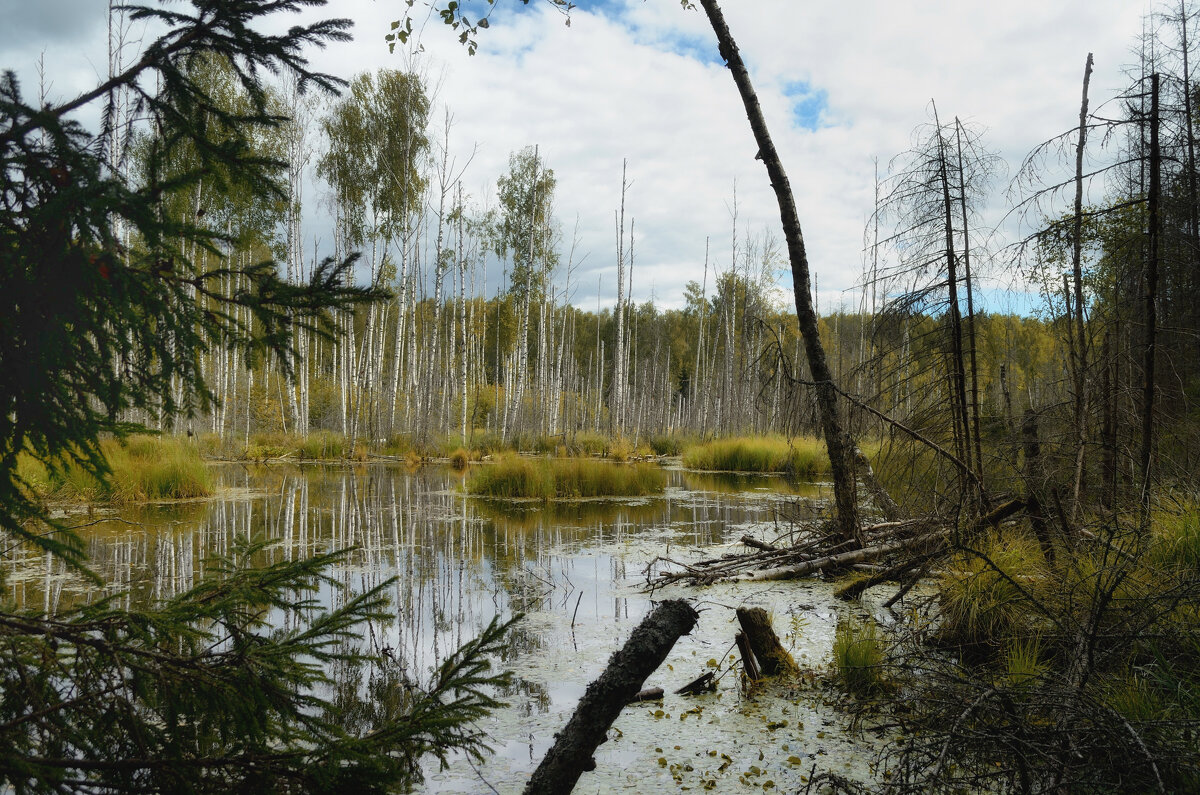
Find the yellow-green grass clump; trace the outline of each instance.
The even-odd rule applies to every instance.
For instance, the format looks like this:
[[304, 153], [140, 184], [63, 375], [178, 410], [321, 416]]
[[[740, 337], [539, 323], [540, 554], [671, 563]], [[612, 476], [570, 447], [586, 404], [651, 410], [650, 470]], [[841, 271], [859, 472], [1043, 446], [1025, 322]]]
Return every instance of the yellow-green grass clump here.
[[833, 646], [833, 662], [837, 679], [847, 691], [858, 696], [865, 697], [882, 693], [887, 687], [884, 671], [885, 656], [883, 644], [877, 626], [872, 622], [866, 622], [847, 618], [838, 623]]
[[340, 459], [344, 456], [345, 442], [344, 437], [338, 433], [326, 430], [318, 430], [307, 435], [298, 441], [295, 447], [295, 454], [299, 460], [335, 460]]
[[18, 469], [36, 493], [42, 498], [57, 501], [74, 501], [121, 504], [161, 500], [184, 499], [209, 496], [214, 490], [212, 474], [201, 458], [197, 447], [183, 439], [140, 435], [121, 440], [103, 440], [100, 446], [112, 472], [106, 482], [101, 482], [75, 463], [53, 468], [24, 453]]
[[951, 560], [939, 582], [941, 617], [939, 635], [946, 643], [963, 646], [996, 646], [1020, 631], [1022, 622], [1029, 617], [1029, 595], [1045, 587], [1047, 572], [1044, 556], [1036, 539], [1024, 532], [992, 533], [981, 546], [982, 555], [971, 552], [960, 553]]
[[467, 485], [468, 492], [475, 495], [509, 499], [574, 499], [609, 496], [640, 496], [662, 493], [667, 478], [661, 468], [651, 464], [620, 465], [591, 459], [565, 458], [534, 458], [506, 455], [490, 466], [480, 467], [472, 476]]
[[715, 440], [687, 447], [683, 453], [683, 463], [687, 468], [710, 471], [764, 472], [782, 472], [804, 479], [812, 479], [827, 473], [829, 469], [828, 458], [824, 443], [820, 440], [808, 437], [787, 438], [780, 436], [736, 437]]

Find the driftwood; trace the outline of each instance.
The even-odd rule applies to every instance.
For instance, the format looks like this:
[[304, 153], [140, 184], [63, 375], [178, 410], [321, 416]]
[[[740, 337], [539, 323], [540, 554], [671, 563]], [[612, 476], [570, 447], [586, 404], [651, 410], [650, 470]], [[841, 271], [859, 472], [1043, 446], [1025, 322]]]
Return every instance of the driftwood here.
[[741, 607], [736, 610], [736, 614], [747, 642], [758, 664], [759, 669], [765, 677], [797, 672], [798, 668], [789, 652], [783, 647], [774, 631], [767, 611], [761, 607], [747, 608]]
[[604, 672], [590, 684], [565, 728], [556, 735], [555, 742], [529, 780], [524, 791], [527, 795], [571, 792], [582, 773], [595, 768], [594, 751], [606, 738], [608, 729], [623, 708], [642, 688], [645, 679], [659, 667], [680, 636], [690, 633], [698, 618], [696, 611], [685, 600], [669, 600], [661, 603], [634, 629], [624, 647], [613, 654]]
[[[950, 523], [927, 517], [876, 523], [865, 528], [859, 535], [865, 544], [857, 548], [852, 540], [839, 541], [830, 534], [822, 535], [791, 547], [742, 555], [730, 555], [689, 564], [658, 557], [647, 571], [647, 586], [653, 588], [679, 581], [700, 585], [721, 581], [769, 581], [796, 578], [827, 570], [842, 569], [868, 563], [879, 564], [878, 575], [860, 586], [849, 586], [847, 598], [855, 598], [864, 589], [887, 579], [905, 580], [924, 570], [924, 561], [932, 558], [952, 540], [975, 535], [999, 524], [1027, 507], [1026, 500], [1012, 499], [1000, 505], [974, 522], [970, 527], [960, 530]], [[916, 550], [917, 556], [888, 565], [887, 557], [896, 553]], [[651, 568], [661, 561], [680, 567], [675, 570], [664, 571], [651, 578]]]
[[715, 675], [713, 671], [708, 671], [675, 691], [675, 695], [697, 695], [703, 692], [707, 692], [715, 690]]
[[743, 545], [763, 551], [771, 552], [778, 551], [778, 547], [769, 543], [759, 540], [748, 534], [746, 534], [741, 537], [740, 541]]
[[662, 687], [654, 687], [644, 689], [635, 694], [629, 703], [657, 700], [661, 699], [664, 695], [664, 691]]
[[735, 636], [735, 642], [739, 650], [743, 665], [743, 670], [747, 679], [751, 681], [756, 681], [761, 678], [761, 673], [759, 669], [752, 650], [744, 633], [739, 630]]
[[768, 581], [792, 579], [828, 569], [839, 568], [869, 560], [876, 559], [895, 552], [930, 545], [943, 543], [950, 535], [949, 529], [936, 532], [898, 540], [837, 554], [823, 556], [794, 564], [740, 575], [734, 579], [746, 581]]

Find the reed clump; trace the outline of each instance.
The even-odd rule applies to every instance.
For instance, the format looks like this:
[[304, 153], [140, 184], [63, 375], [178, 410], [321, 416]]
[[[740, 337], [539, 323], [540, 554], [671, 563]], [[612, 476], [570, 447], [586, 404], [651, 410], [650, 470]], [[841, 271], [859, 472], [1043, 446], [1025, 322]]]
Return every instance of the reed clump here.
[[587, 458], [532, 458], [506, 454], [492, 465], [478, 468], [466, 485], [468, 492], [476, 495], [507, 499], [579, 499], [583, 498], [641, 496], [662, 493], [667, 479], [661, 468], [652, 464], [621, 465]]
[[955, 556], [939, 579], [940, 621], [938, 636], [946, 644], [965, 647], [995, 646], [1016, 633], [1022, 622], [1029, 617], [1028, 592], [1043, 586], [1047, 573], [1042, 551], [1036, 539], [1024, 532], [994, 533], [983, 540], [978, 553], [965, 551]]
[[756, 436], [719, 439], [690, 446], [683, 451], [683, 463], [687, 468], [709, 471], [761, 472], [785, 473], [800, 479], [814, 479], [829, 472], [828, 458], [824, 443], [819, 439], [808, 437]]
[[100, 445], [111, 472], [106, 480], [97, 479], [76, 463], [50, 465], [26, 453], [22, 453], [18, 470], [34, 493], [42, 499], [51, 501], [120, 504], [204, 497], [214, 493], [214, 481], [196, 446], [181, 438], [136, 435], [123, 440], [104, 440]]
[[303, 437], [295, 444], [295, 456], [301, 460], [337, 460], [343, 457], [345, 446], [345, 439], [341, 434], [327, 430], [318, 430]]
[[885, 662], [885, 652], [878, 628], [873, 622], [854, 619], [844, 619], [838, 623], [832, 650], [836, 678], [847, 691], [857, 696], [867, 697], [883, 693], [889, 687], [884, 674]]

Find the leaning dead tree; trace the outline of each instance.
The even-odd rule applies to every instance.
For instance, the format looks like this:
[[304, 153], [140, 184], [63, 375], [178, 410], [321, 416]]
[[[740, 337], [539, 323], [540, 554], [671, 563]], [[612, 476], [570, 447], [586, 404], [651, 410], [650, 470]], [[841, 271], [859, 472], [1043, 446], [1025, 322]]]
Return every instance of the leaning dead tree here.
[[813, 304], [809, 266], [801, 227], [790, 183], [766, 125], [762, 110], [745, 65], [720, 8], [715, 0], [700, 0], [717, 38], [720, 53], [732, 75], [745, 108], [759, 150], [757, 157], [762, 160], [777, 198], [792, 274], [797, 314], [808, 364], [814, 381], [822, 428], [830, 461], [830, 470], [833, 481], [838, 528], [845, 539], [859, 538], [857, 494], [853, 453], [854, 445], [846, 431], [839, 412], [838, 395], [820, 336], [817, 315]]

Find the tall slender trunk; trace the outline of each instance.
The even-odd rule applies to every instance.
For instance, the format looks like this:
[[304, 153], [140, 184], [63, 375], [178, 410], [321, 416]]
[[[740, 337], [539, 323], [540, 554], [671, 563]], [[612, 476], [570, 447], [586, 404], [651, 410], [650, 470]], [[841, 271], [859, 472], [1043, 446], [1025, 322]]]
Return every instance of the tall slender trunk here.
[[1145, 289], [1145, 344], [1143, 356], [1142, 428], [1141, 441], [1141, 499], [1143, 530], [1147, 525], [1149, 517], [1150, 487], [1152, 473], [1156, 343], [1157, 331], [1157, 296], [1159, 241], [1160, 162], [1159, 137], [1159, 103], [1160, 75], [1156, 73], [1151, 76], [1150, 148], [1148, 212], [1148, 234], [1149, 252], [1146, 266]]
[[961, 459], [968, 462], [972, 460], [971, 426], [968, 415], [966, 394], [962, 322], [959, 306], [957, 260], [954, 241], [953, 216], [948, 175], [949, 167], [946, 145], [935, 102], [933, 106], [937, 139], [939, 166], [938, 179], [941, 185], [945, 234], [945, 251], [947, 274], [951, 352], [951, 362], [953, 393], [952, 407], [956, 423], [962, 429], [962, 437], [958, 452]]
[[625, 291], [624, 220], [626, 195], [628, 184], [626, 178], [627, 161], [623, 160], [620, 208], [616, 219], [617, 233], [617, 301], [615, 309], [616, 335], [614, 355], [614, 369], [612, 385], [613, 397], [610, 406], [610, 421], [613, 435], [619, 435], [623, 432], [625, 391], [625, 331], [624, 327], [625, 311]]
[[1087, 408], [1086, 377], [1088, 366], [1088, 343], [1085, 327], [1085, 307], [1082, 282], [1082, 262], [1083, 162], [1086, 142], [1088, 109], [1088, 91], [1093, 64], [1093, 55], [1089, 53], [1086, 60], [1083, 83], [1076, 157], [1075, 194], [1074, 202], [1072, 268], [1074, 300], [1074, 316], [1067, 321], [1073, 321], [1075, 342], [1072, 346], [1072, 370], [1074, 385], [1074, 413], [1076, 437], [1076, 456], [1072, 506], [1072, 519], [1076, 514], [1083, 495], [1085, 471], [1085, 450], [1087, 437], [1086, 418]]
[[809, 265], [801, 228], [790, 184], [767, 128], [763, 114], [746, 68], [716, 0], [700, 0], [718, 40], [719, 51], [730, 70], [744, 105], [763, 162], [777, 198], [791, 266], [799, 325], [804, 338], [807, 359], [815, 383], [822, 424], [831, 465], [838, 522], [842, 534], [848, 538], [859, 538], [857, 494], [851, 453], [854, 447], [843, 427], [838, 408], [837, 390], [828, 367], [824, 348], [820, 339], [816, 313], [812, 303]]
[[955, 122], [959, 180], [959, 197], [962, 225], [964, 277], [967, 295], [967, 342], [970, 365], [971, 418], [973, 425], [975, 468], [982, 485], [984, 471], [983, 466], [980, 429], [981, 425], [978, 376], [975, 316], [973, 297], [973, 283], [971, 270], [969, 229], [963, 155], [961, 136], [961, 123], [956, 116]]

